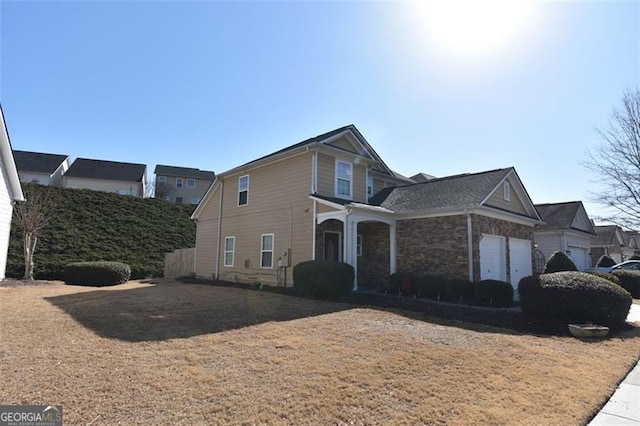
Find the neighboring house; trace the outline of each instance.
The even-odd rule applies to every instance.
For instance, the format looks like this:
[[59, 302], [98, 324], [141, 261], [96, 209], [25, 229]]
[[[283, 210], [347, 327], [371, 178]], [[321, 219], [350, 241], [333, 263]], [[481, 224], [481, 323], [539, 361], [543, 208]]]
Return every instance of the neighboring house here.
[[417, 183], [424, 182], [437, 178], [434, 176], [429, 174], [423, 173], [419, 173], [410, 177], [410, 179]]
[[26, 151], [14, 150], [13, 152], [20, 180], [25, 183], [34, 182], [42, 185], [57, 186], [61, 186], [64, 173], [68, 170], [70, 164], [68, 155], [43, 153]]
[[537, 248], [547, 260], [555, 251], [561, 251], [568, 255], [579, 270], [584, 270], [592, 266], [590, 257], [592, 240], [596, 238], [596, 231], [581, 201], [570, 202], [547, 204], [536, 204], [535, 206], [544, 223], [536, 226], [534, 236]]
[[64, 187], [71, 188], [89, 189], [107, 192], [114, 192], [123, 195], [129, 195], [139, 197], [144, 197], [147, 185], [146, 169], [146, 165], [140, 164], [78, 158], [73, 163], [65, 174], [63, 178]]
[[0, 181], [0, 279], [4, 279], [6, 270], [6, 265], [13, 210], [14, 202], [25, 201], [21, 187], [19, 177], [13, 155], [9, 137], [1, 106], [0, 107], [0, 167], [2, 171], [0, 174], [1, 183]]
[[154, 171], [155, 177], [155, 197], [160, 198], [177, 203], [198, 204], [215, 178], [215, 173], [211, 171], [205, 171], [193, 168], [180, 167], [161, 165], [157, 165]]
[[201, 277], [275, 284], [291, 283], [291, 267], [302, 261], [317, 259], [343, 261], [354, 266], [356, 273], [354, 287], [384, 284], [391, 273], [398, 271], [419, 274], [443, 274], [476, 280], [492, 278], [515, 282], [532, 272], [533, 229], [541, 220], [514, 168], [435, 179], [422, 183], [406, 184], [407, 180], [393, 173], [354, 126], [349, 125], [296, 144], [218, 175], [192, 216], [197, 222], [196, 275]]
[[598, 260], [601, 256], [606, 255], [610, 256], [617, 264], [623, 261], [623, 255], [624, 239], [621, 228], [615, 225], [608, 225], [606, 226], [595, 226], [595, 230], [597, 234], [596, 239], [592, 241], [591, 248], [591, 257], [592, 265], [596, 266]]
[[622, 248], [622, 257], [623, 261], [628, 260], [633, 256], [640, 254], [640, 234], [636, 231], [622, 231], [624, 241], [624, 245]]

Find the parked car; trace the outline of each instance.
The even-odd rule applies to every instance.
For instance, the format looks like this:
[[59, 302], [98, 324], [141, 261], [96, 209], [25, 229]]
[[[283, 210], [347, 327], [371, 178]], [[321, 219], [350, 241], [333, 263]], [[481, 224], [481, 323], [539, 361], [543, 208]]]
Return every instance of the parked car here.
[[591, 272], [595, 271], [608, 273], [617, 270], [623, 270], [640, 271], [640, 260], [630, 260], [608, 267], [597, 267], [586, 269], [585, 272]]

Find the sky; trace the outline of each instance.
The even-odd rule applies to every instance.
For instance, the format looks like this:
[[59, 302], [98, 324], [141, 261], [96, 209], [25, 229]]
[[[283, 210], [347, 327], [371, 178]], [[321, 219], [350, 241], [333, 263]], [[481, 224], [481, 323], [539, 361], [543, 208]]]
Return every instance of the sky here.
[[451, 11], [421, 2], [347, 2], [89, 1], [0, 1], [0, 97], [13, 149], [70, 155], [72, 160], [79, 157], [147, 164], [150, 181], [156, 164], [190, 167], [221, 172], [287, 146], [347, 124], [354, 124], [391, 169], [408, 176], [424, 171], [437, 177], [514, 166], [534, 203], [582, 200], [592, 218], [604, 214], [590, 193], [598, 187], [598, 178], [584, 163], [601, 140], [595, 129], [606, 127], [624, 92], [640, 86], [640, 1], [505, 3], [455, 4]]

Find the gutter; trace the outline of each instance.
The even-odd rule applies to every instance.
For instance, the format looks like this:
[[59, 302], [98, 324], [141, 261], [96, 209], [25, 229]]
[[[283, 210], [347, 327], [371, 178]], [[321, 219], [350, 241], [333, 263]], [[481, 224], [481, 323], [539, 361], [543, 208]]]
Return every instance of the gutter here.
[[[221, 233], [222, 225], [222, 212], [223, 200], [224, 184], [224, 180], [220, 180], [220, 199], [219, 203], [218, 226], [218, 241], [216, 253], [215, 279], [217, 280], [219, 276], [220, 254], [220, 247], [222, 239]], [[235, 239], [234, 241], [234, 253], [235, 251]]]

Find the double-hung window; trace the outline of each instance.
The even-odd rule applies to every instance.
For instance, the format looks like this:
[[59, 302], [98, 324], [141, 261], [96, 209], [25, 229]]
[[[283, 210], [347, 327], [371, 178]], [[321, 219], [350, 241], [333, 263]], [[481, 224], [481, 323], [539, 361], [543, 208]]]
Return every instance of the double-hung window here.
[[181, 178], [176, 178], [176, 188], [182, 188], [183, 186], [183, 179]]
[[371, 176], [367, 176], [367, 197], [369, 198], [373, 196], [373, 177]]
[[196, 187], [196, 183], [195, 179], [187, 179], [186, 182], [186, 186], [190, 188], [194, 188]]
[[165, 184], [166, 182], [166, 176], [158, 176], [158, 183]]
[[232, 267], [234, 263], [235, 238], [234, 236], [230, 236], [225, 238], [225, 243], [224, 266], [226, 267]]
[[239, 177], [238, 186], [238, 204], [239, 206], [248, 204], [249, 177], [247, 174], [243, 176]]
[[353, 168], [352, 164], [344, 161], [336, 160], [336, 173], [335, 194], [337, 197], [351, 199], [352, 197], [352, 174]]
[[503, 184], [503, 199], [506, 201], [510, 201], [510, 193], [511, 191], [510, 184], [508, 181], [504, 181]]
[[272, 268], [273, 266], [274, 238], [274, 234], [263, 234], [261, 237], [261, 268]]

